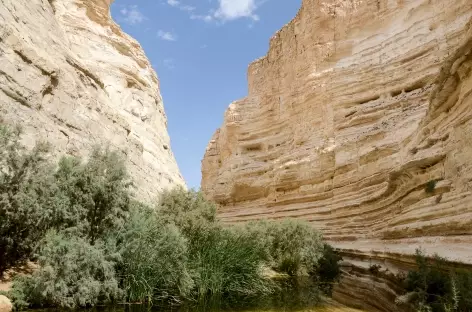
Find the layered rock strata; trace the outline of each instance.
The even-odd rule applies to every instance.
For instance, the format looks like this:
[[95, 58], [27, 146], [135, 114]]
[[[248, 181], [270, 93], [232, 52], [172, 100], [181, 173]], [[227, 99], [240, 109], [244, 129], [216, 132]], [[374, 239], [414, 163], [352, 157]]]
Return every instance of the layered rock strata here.
[[20, 124], [24, 128], [26, 144], [32, 145], [39, 139], [49, 141], [53, 146], [55, 155], [67, 154], [86, 157], [93, 145], [108, 145], [123, 152], [128, 157], [128, 166], [136, 186], [136, 195], [145, 200], [153, 200], [159, 191], [177, 185], [185, 185], [171, 150], [162, 98], [159, 91], [159, 81], [140, 45], [123, 31], [110, 17], [110, 7], [112, 0], [2, 0], [0, 7], [0, 116], [7, 122]]
[[304, 0], [298, 15], [271, 39], [268, 55], [250, 64], [248, 73], [249, 93], [247, 97], [231, 104], [225, 115], [224, 124], [213, 136], [202, 162], [202, 188], [206, 195], [220, 204], [219, 217], [226, 222], [238, 222], [264, 218], [276, 219], [290, 217], [311, 221], [337, 247], [355, 254], [373, 254], [383, 257], [414, 254], [416, 248], [421, 247], [428, 253], [437, 253], [453, 261], [472, 263], [472, 53], [471, 31], [472, 4], [471, 0], [325, 0]]

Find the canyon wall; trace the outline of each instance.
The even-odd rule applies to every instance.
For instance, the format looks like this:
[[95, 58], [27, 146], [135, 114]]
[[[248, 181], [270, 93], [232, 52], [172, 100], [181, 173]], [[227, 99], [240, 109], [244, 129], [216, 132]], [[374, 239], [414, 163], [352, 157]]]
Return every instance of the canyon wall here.
[[153, 200], [160, 190], [179, 185], [185, 185], [171, 150], [162, 98], [159, 92], [159, 81], [140, 45], [132, 38], [123, 32], [110, 16], [110, 7], [112, 0], [2, 0], [0, 6], [0, 116], [6, 123], [18, 123], [25, 129], [24, 142], [31, 146], [38, 140], [46, 140], [53, 145], [55, 155], [86, 156], [94, 145], [108, 146], [123, 152], [127, 157], [129, 170], [136, 187], [135, 194], [144, 200]]
[[[217, 130], [207, 148], [202, 164], [202, 188], [208, 198], [215, 200], [220, 206], [219, 217], [226, 222], [239, 222], [263, 218], [274, 219], [289, 217], [307, 220], [323, 232], [326, 238], [349, 258], [374, 259], [388, 268], [388, 260], [409, 258], [419, 246], [427, 253], [436, 253], [453, 261], [472, 264], [472, 0], [304, 0], [298, 15], [271, 39], [268, 54], [250, 65], [248, 72], [248, 97], [231, 104], [225, 114], [224, 124]], [[369, 264], [358, 260], [360, 266]]]

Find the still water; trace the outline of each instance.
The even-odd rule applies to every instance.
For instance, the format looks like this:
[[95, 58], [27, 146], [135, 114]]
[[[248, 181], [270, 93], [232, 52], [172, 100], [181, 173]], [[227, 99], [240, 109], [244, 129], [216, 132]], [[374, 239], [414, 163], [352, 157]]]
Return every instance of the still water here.
[[95, 308], [92, 312], [220, 312], [319, 312], [359, 312], [359, 310], [351, 309], [343, 306], [323, 297], [315, 285], [306, 281], [282, 281], [279, 288], [273, 295], [264, 297], [237, 299], [231, 299], [215, 300], [202, 304], [188, 303], [178, 306], [153, 304], [152, 306], [134, 305], [120, 305], [111, 307]]

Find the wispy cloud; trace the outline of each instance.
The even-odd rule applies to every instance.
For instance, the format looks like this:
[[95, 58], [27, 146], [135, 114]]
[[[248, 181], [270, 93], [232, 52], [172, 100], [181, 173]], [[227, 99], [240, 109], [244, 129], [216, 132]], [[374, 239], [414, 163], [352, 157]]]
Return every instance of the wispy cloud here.
[[122, 18], [123, 21], [131, 25], [135, 25], [143, 22], [146, 18], [140, 11], [137, 5], [128, 5], [130, 6], [123, 7], [120, 11]]
[[195, 14], [191, 14], [190, 17], [190, 19], [195, 20], [201, 20], [207, 22], [212, 22], [214, 20], [213, 16], [209, 14], [203, 15]]
[[179, 9], [183, 11], [191, 12], [195, 10], [196, 8], [192, 6], [188, 5], [186, 5], [177, 0], [167, 0], [167, 4], [171, 6]]
[[176, 41], [177, 39], [176, 35], [175, 35], [170, 32], [162, 31], [164, 30], [159, 30], [157, 34], [158, 37], [163, 40], [168, 41]]
[[170, 59], [164, 59], [163, 61], [163, 65], [167, 68], [171, 70], [175, 68], [175, 63], [174, 59], [168, 58]]

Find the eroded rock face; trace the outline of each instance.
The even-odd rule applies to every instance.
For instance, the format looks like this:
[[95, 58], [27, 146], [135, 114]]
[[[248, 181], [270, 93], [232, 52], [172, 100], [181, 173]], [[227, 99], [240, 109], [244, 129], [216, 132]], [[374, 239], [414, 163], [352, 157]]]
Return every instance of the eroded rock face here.
[[152, 200], [162, 189], [184, 184], [170, 147], [166, 118], [157, 77], [139, 44], [119, 28], [111, 19], [109, 10], [112, 0], [2, 0], [0, 7], [0, 116], [8, 122], [21, 124], [25, 131], [25, 141], [30, 145], [40, 138], [53, 144], [55, 154], [87, 155], [93, 145], [97, 144], [119, 149], [128, 156], [128, 167], [136, 185], [136, 193], [142, 200]]
[[249, 66], [249, 93], [247, 97], [230, 105], [223, 125], [212, 138], [202, 163], [202, 187], [206, 195], [221, 204], [220, 217], [226, 222], [236, 222], [264, 218], [294, 217], [311, 221], [335, 246], [353, 254], [369, 255], [378, 259], [413, 253], [420, 246], [428, 253], [436, 252], [450, 260], [472, 263], [472, 34], [471, 26], [472, 6], [471, 0], [355, 0], [304, 0], [298, 15], [271, 39], [269, 53]]

